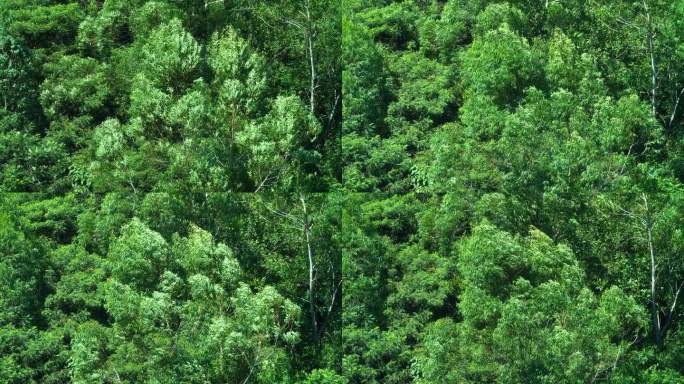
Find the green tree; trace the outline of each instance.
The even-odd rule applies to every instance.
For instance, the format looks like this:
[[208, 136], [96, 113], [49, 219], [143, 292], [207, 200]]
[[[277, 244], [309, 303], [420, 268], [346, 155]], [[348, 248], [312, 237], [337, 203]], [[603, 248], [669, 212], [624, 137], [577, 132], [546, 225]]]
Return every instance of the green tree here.
[[588, 381], [609, 377], [617, 370], [646, 325], [646, 315], [644, 309], [617, 287], [611, 287], [597, 296], [586, 286], [585, 277], [572, 251], [564, 245], [556, 245], [545, 235], [534, 228], [526, 239], [515, 238], [485, 223], [474, 229], [472, 235], [461, 241], [458, 265], [463, 283], [459, 306], [464, 321], [456, 325], [447, 319], [437, 324], [427, 334], [421, 354], [416, 359], [416, 369], [422, 382], [447, 382], [452, 379], [467, 382], [564, 382]]

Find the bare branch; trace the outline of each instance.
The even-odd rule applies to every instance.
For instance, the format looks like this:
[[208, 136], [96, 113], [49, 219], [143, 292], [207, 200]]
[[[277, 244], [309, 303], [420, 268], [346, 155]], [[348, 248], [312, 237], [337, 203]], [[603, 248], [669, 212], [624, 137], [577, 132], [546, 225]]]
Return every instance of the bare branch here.
[[678, 298], [682, 289], [684, 286], [684, 282], [682, 282], [677, 289], [668, 313], [667, 318], [662, 328], [661, 333], [662, 333], [661, 338], [665, 338], [664, 337], [671, 322], [673, 315], [675, 312], [678, 301]]
[[681, 97], [684, 93], [684, 87], [683, 87], [676, 98], [675, 104], [671, 115], [668, 124], [668, 129], [673, 124], [676, 114], [680, 101]]

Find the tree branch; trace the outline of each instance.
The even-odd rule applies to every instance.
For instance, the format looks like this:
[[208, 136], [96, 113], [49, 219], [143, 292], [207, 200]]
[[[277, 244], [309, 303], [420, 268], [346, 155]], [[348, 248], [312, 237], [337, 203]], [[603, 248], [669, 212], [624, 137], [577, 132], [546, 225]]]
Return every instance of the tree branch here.
[[676, 114], [680, 101], [681, 97], [684, 93], [684, 87], [683, 87], [676, 98], [675, 104], [671, 115], [668, 124], [668, 128], [670, 128], [673, 123], [676, 116]]

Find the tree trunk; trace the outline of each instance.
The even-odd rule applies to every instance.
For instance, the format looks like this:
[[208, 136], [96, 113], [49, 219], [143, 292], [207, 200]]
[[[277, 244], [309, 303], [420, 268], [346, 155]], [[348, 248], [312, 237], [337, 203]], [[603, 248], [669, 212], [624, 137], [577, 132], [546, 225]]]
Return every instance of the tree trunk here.
[[655, 341], [658, 346], [661, 342], [661, 334], [660, 317], [658, 313], [656, 298], [656, 293], [657, 267], [655, 257], [655, 253], [652, 240], [652, 228], [650, 223], [646, 224], [650, 257], [650, 266], [651, 270], [650, 283], [651, 310], [653, 319], [653, 325]]
[[649, 51], [650, 58], [651, 76], [651, 89], [650, 96], [651, 102], [652, 116], [657, 119], [656, 103], [657, 81], [657, 68], [654, 54], [653, 33], [652, 24], [649, 9], [647, 5], [645, 0], [643, 0], [643, 5], [645, 9], [646, 14], [647, 26], [647, 36]]
[[307, 250], [308, 264], [309, 271], [308, 278], [308, 289], [309, 309], [313, 332], [315, 338], [318, 339], [317, 321], [314, 300], [314, 291], [315, 287], [314, 272], [315, 267], [311, 242], [311, 227], [304, 195], [300, 193], [300, 201], [302, 205], [303, 213], [303, 221], [305, 238]]
[[648, 202], [646, 195], [642, 193], [642, 199], [644, 203], [645, 212], [645, 216], [643, 219], [643, 224], [647, 233], [647, 240], [650, 258], [650, 289], [651, 311], [653, 326], [654, 338], [657, 345], [660, 345], [661, 341], [661, 332], [660, 317], [658, 312], [656, 287], [657, 277], [657, 266], [652, 233], [652, 226]]
[[313, 47], [313, 38], [312, 23], [310, 13], [310, 4], [309, 0], [306, 0], [305, 4], [306, 22], [306, 28], [307, 46], [309, 59], [310, 71], [310, 110], [313, 115], [315, 112], [315, 99], [316, 75], [314, 58]]

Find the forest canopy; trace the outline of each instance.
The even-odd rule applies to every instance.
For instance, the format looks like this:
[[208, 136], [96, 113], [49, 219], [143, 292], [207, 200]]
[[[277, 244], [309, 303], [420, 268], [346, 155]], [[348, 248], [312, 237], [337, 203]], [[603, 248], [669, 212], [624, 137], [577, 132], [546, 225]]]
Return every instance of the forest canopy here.
[[340, 182], [338, 159], [341, 121], [341, 5], [334, 1], [172, 1], [118, 0], [92, 1], [12, 0], [0, 2], [0, 357], [0, 383], [342, 383], [340, 348], [341, 258], [338, 237], [340, 203], [333, 187]]
[[5, 0], [0, 3], [0, 383], [179, 383], [288, 384], [615, 383], [684, 384], [684, 0], [507, 0]]
[[682, 289], [684, 282], [684, 183], [684, 60], [684, 1], [411, 1], [351, 0], [344, 2], [342, 50], [344, 99], [342, 144], [343, 164], [342, 187], [348, 202], [344, 211], [343, 290], [343, 365], [345, 377], [353, 383], [684, 383]]

